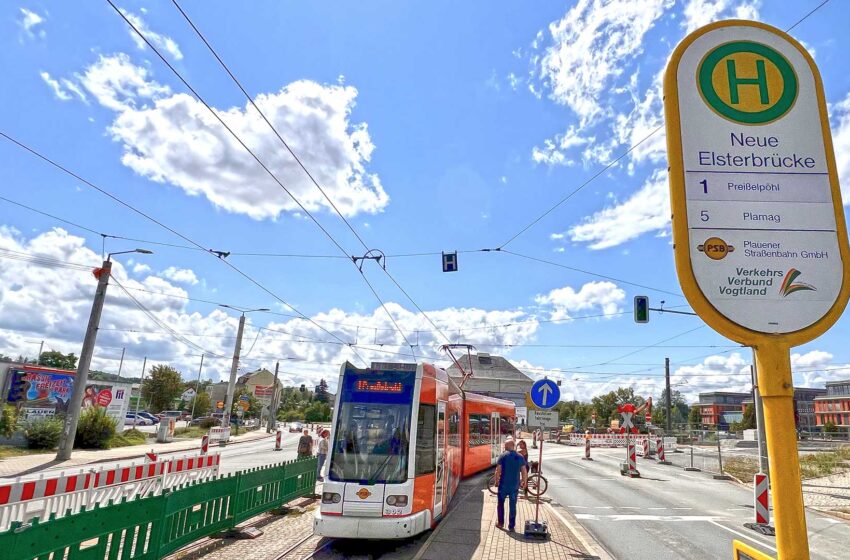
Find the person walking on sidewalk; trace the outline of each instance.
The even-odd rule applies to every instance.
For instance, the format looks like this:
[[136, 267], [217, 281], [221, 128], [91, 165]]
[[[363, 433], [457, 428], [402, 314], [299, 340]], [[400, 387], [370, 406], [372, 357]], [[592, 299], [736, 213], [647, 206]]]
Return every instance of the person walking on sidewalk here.
[[317, 455], [318, 459], [317, 466], [317, 481], [323, 482], [324, 478], [321, 476], [323, 465], [327, 457], [329, 449], [329, 443], [328, 439], [329, 435], [329, 430], [323, 430], [320, 435], [320, 439], [318, 443], [318, 451]]
[[309, 433], [309, 429], [304, 428], [303, 433], [299, 440], [297, 450], [298, 459], [312, 456], [313, 440]]
[[509, 501], [509, 512], [508, 531], [514, 531], [515, 527], [517, 502], [519, 489], [526, 487], [528, 469], [524, 458], [514, 450], [515, 443], [513, 437], [507, 437], [505, 444], [505, 451], [498, 459], [495, 477], [498, 488], [497, 521], [496, 527], [500, 529], [504, 527], [504, 502], [507, 497]]

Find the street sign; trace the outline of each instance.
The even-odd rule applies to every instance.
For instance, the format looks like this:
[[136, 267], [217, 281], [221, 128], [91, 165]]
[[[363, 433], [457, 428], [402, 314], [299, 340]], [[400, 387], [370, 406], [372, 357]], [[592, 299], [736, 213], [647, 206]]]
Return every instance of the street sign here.
[[793, 335], [794, 346], [823, 333], [843, 311], [850, 288], [845, 268], [850, 259], [845, 222], [822, 87], [813, 59], [795, 40], [771, 27], [752, 22], [730, 21], [704, 27], [683, 40], [672, 58], [665, 77], [665, 98], [676, 265], [682, 288], [697, 313], [716, 331], [739, 342], [752, 346], [760, 333]]
[[515, 410], [516, 415], [517, 419], [517, 423], [520, 424], [527, 423], [527, 419], [528, 409], [527, 407], [523, 407], [517, 406]]
[[790, 349], [810, 341], [827, 331], [840, 318], [850, 296], [850, 252], [823, 88], [817, 66], [806, 49], [791, 36], [771, 26], [751, 21], [733, 20], [710, 24], [691, 33], [676, 47], [665, 72], [664, 93], [674, 249], [678, 277], [686, 298], [703, 321], [725, 337], [752, 347], [766, 416], [772, 420], [765, 425], [774, 501], [777, 552], [780, 558], [810, 558], [795, 429]]
[[217, 401], [216, 404], [216, 408], [219, 409], [223, 409], [224, 407], [224, 402], [222, 401]]
[[546, 379], [542, 379], [535, 382], [532, 386], [530, 393], [531, 400], [535, 406], [541, 409], [550, 409], [560, 400], [560, 389], [554, 381]]
[[458, 270], [457, 251], [452, 253], [442, 253], [442, 266], [443, 272], [455, 272]]
[[247, 411], [250, 406], [250, 403], [246, 400], [241, 400], [240, 398], [239, 404], [240, 408]]
[[528, 426], [535, 428], [557, 428], [559, 425], [558, 411], [530, 410], [528, 412]]
[[242, 394], [244, 395], [240, 395], [239, 399], [240, 401], [244, 401], [246, 402], [250, 400], [248, 395]]
[[647, 412], [646, 414], [645, 412], [645, 421], [647, 424], [651, 423], [652, 419], [652, 415], [651, 412]]

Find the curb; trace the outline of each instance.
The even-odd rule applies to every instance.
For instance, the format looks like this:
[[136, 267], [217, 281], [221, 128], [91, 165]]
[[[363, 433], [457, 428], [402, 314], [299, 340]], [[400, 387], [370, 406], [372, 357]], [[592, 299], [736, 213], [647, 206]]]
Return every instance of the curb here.
[[[75, 465], [81, 467], [85, 465], [96, 464], [107, 462], [122, 461], [130, 459], [136, 459], [145, 457], [146, 453], [143, 452], [139, 454], [125, 457], [102, 459], [78, 465]], [[263, 436], [249, 439], [245, 439], [232, 442], [229, 442], [226, 447], [233, 445], [258, 441], [272, 437], [275, 437], [275, 434], [266, 434]], [[157, 451], [157, 454], [166, 453], [179, 453], [193, 450], [196, 448], [191, 448], [174, 450], [165, 450]], [[194, 440], [186, 440], [190, 442]]]
[[[555, 502], [544, 504], [561, 522], [582, 544], [585, 548], [599, 560], [615, 560], [608, 550], [581, 525], [570, 512]], [[572, 523], [567, 518], [567, 517], [572, 518]]]

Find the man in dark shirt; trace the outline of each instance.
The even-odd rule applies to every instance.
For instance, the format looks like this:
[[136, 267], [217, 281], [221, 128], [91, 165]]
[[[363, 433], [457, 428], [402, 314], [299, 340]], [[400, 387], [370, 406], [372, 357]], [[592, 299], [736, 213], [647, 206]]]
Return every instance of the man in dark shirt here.
[[495, 476], [498, 487], [497, 527], [501, 529], [504, 525], [504, 499], [509, 499], [509, 517], [508, 530], [513, 531], [515, 527], [516, 517], [516, 509], [519, 489], [525, 487], [527, 480], [527, 467], [525, 459], [514, 450], [515, 443], [513, 437], [508, 437], [505, 443], [505, 451], [498, 459]]

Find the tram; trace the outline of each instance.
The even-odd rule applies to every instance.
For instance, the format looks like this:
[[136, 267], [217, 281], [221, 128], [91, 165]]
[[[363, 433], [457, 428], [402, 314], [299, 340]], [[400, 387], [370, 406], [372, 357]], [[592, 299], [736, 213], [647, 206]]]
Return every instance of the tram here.
[[463, 391], [444, 371], [429, 364], [373, 363], [369, 368], [359, 369], [347, 362], [341, 368], [325, 477], [321, 506], [314, 518], [314, 533], [321, 536], [369, 539], [397, 539], [410, 537], [435, 526], [445, 513], [461, 479], [491, 467], [497, 461], [507, 435], [513, 435], [516, 412], [513, 402]]

